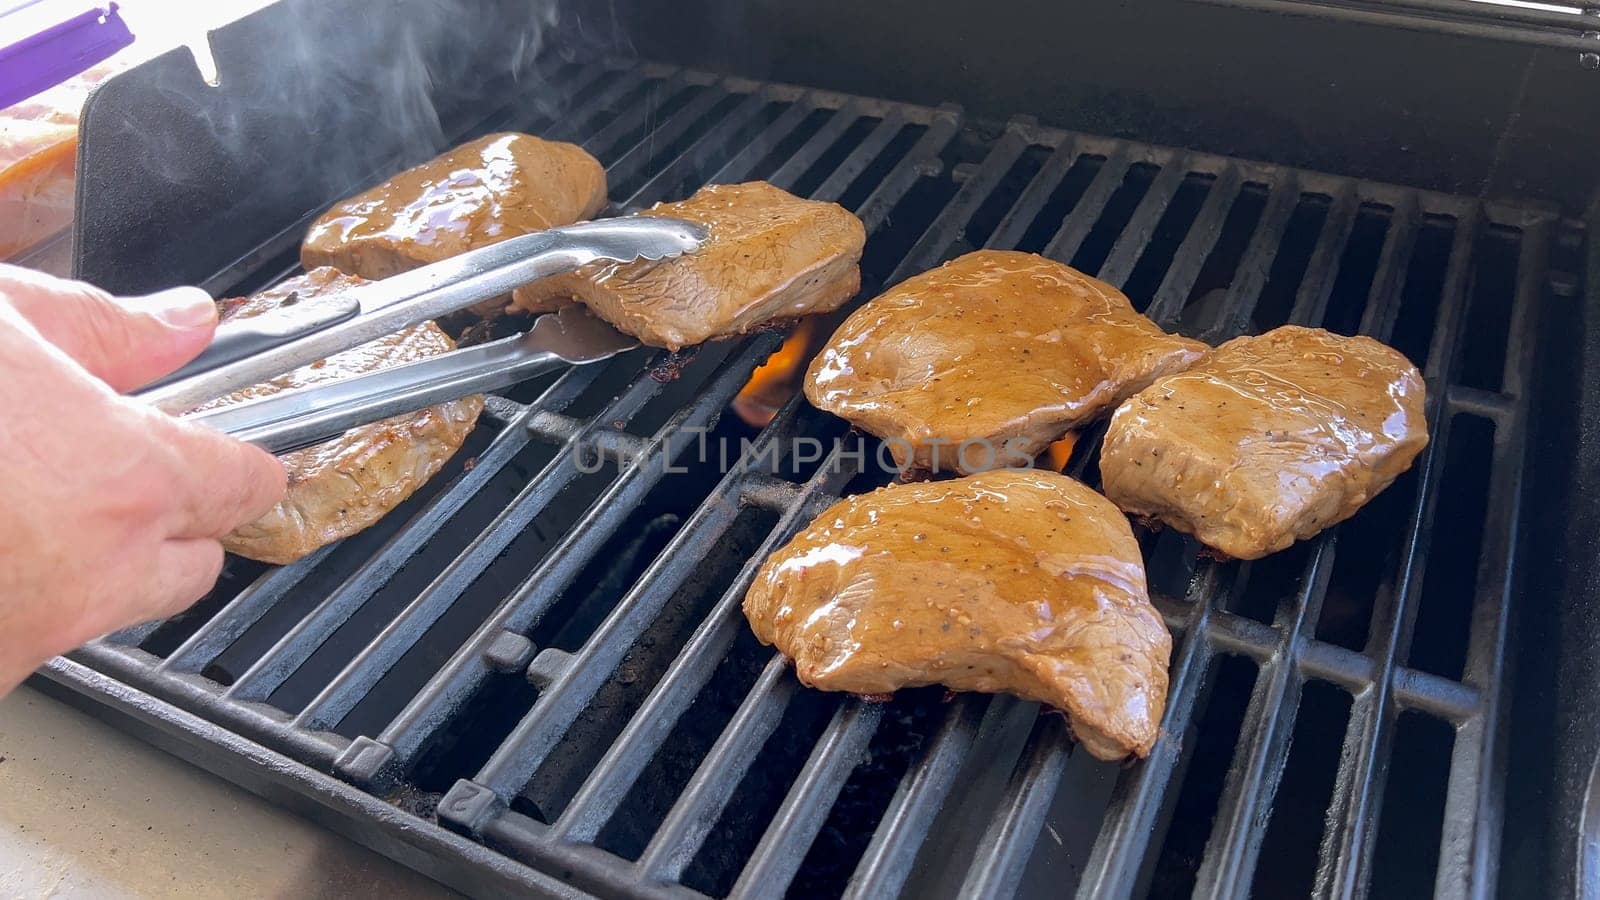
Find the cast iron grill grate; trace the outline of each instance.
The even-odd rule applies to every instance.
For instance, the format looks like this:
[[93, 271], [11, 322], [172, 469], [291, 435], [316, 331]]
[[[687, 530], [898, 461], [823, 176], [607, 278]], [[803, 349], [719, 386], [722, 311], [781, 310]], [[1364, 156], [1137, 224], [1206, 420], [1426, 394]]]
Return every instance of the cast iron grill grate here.
[[[1506, 638], [1536, 315], [1547, 290], [1547, 252], [1563, 225], [1550, 213], [1046, 128], [1022, 117], [1001, 125], [967, 121], [957, 107], [925, 108], [648, 65], [558, 64], [535, 100], [509, 106], [479, 130], [512, 127], [580, 142], [604, 161], [619, 208], [684, 196], [703, 183], [757, 178], [853, 208], [870, 230], [862, 296], [979, 246], [1036, 250], [1122, 286], [1161, 325], [1214, 341], [1295, 321], [1389, 340], [1426, 370], [1433, 441], [1412, 471], [1348, 524], [1257, 563], [1214, 563], [1174, 532], [1140, 533], [1156, 601], [1176, 635], [1165, 735], [1148, 761], [1119, 770], [1073, 752], [1062, 720], [1010, 698], [911, 690], [882, 705], [808, 691], [747, 632], [738, 604], [761, 559], [834, 498], [887, 480], [835, 448], [821, 461], [790, 452], [797, 437], [832, 443], [844, 426], [793, 400], [759, 433], [723, 415], [735, 393], [782, 339], [770, 332], [677, 357], [646, 350], [493, 397], [469, 446], [422, 492], [372, 530], [282, 569], [233, 560], [221, 587], [188, 616], [115, 634], [70, 658], [290, 759], [400, 808], [412, 824], [377, 839], [352, 805], [334, 825], [461, 887], [550, 887], [535, 871], [601, 896], [949, 895], [1189, 893], [1343, 893], [1375, 885], [1460, 896], [1493, 884], [1496, 873]], [[223, 277], [248, 290], [293, 270], [284, 246]], [[406, 846], [439, 837], [436, 822], [504, 855], [469, 854], [452, 838], [420, 862]], [[1097, 433], [1080, 444], [1069, 471], [1095, 482]], [[247, 784], [276, 777], [257, 761]]]

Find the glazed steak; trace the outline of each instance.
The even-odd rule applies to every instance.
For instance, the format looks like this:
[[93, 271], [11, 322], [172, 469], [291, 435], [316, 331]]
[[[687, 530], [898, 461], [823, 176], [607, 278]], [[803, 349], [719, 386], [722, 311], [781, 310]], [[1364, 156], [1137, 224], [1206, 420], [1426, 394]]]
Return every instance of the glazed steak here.
[[673, 349], [746, 332], [769, 321], [834, 310], [859, 290], [859, 262], [866, 238], [862, 223], [838, 204], [800, 199], [765, 182], [707, 186], [685, 201], [658, 204], [640, 214], [682, 218], [706, 225], [711, 235], [699, 251], [672, 260], [593, 264], [577, 271], [544, 279], [514, 291], [515, 304], [529, 311], [545, 311], [577, 299], [619, 329], [648, 344]]
[[[515, 236], [591, 219], [606, 203], [606, 175], [599, 162], [580, 147], [517, 133], [487, 135], [401, 173], [365, 192], [334, 205], [313, 224], [302, 247], [301, 261], [308, 270], [324, 265], [369, 279], [380, 279]], [[483, 315], [503, 310], [509, 298], [500, 297], [473, 307]]]
[[1200, 366], [1156, 382], [1116, 410], [1102, 448], [1100, 467], [1106, 495], [1129, 513], [1158, 518], [1229, 557], [1251, 560], [1279, 550], [1348, 518], [1407, 470], [1428, 442], [1423, 381], [1416, 368], [1398, 352], [1367, 337], [1345, 337], [1319, 329], [1286, 326], [1259, 336], [1238, 338], [1222, 345]]
[[955, 689], [1012, 693], [1065, 711], [1078, 738], [1092, 754], [1105, 760], [1147, 755], [1157, 735], [1165, 702], [1171, 637], [1149, 599], [1140, 551], [1125, 517], [1108, 500], [1068, 476], [1040, 470], [998, 470], [955, 480], [893, 485], [839, 501], [764, 563], [744, 601], [744, 611], [757, 637], [794, 660], [800, 681], [820, 689], [875, 695], [932, 683]]
[[1028, 252], [981, 250], [907, 280], [855, 311], [838, 329], [808, 371], [804, 390], [810, 402], [884, 439], [901, 467], [967, 472], [1026, 463], [1052, 441], [1095, 418], [1159, 376], [1193, 365], [1209, 348], [1197, 341], [1166, 334], [1135, 310], [1120, 291], [1069, 267]]
[[[482, 407], [482, 397], [469, 397], [350, 430], [338, 438], [279, 457], [288, 473], [288, 494], [272, 511], [223, 538], [225, 549], [243, 556], [276, 564], [290, 563], [329, 543], [363, 530], [410, 496], [458, 450], [473, 426]], [[206, 404], [203, 408], [215, 408], [434, 356], [454, 349], [454, 342], [431, 321], [387, 336]], [[291, 304], [315, 304], [364, 281], [322, 267], [248, 298], [223, 302], [223, 322], [246, 318]]]

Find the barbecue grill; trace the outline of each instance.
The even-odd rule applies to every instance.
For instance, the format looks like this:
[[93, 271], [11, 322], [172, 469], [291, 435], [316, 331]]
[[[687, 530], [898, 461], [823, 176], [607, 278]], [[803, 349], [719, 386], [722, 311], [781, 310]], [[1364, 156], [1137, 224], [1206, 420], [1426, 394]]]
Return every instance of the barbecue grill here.
[[[889, 479], [836, 443], [846, 426], [793, 398], [759, 428], [727, 412], [733, 397], [784, 338], [775, 331], [674, 354], [643, 350], [491, 396], [475, 435], [438, 477], [374, 528], [283, 568], [231, 559], [217, 589], [188, 614], [111, 635], [48, 665], [37, 681], [181, 755], [467, 893], [599, 897], [1317, 895], [1550, 896], [1594, 884], [1590, 775], [1596, 752], [1592, 526], [1600, 512], [1589, 434], [1600, 413], [1581, 376], [1596, 337], [1588, 221], [1600, 184], [1596, 7], [1578, 13], [1462, 2], [991, 3], [978, 16], [947, 3], [483, 3], [279, 4], [212, 35], [220, 84], [207, 85], [181, 50], [110, 81], [84, 111], [75, 253], [78, 274], [121, 292], [192, 280], [225, 295], [290, 276], [304, 225], [327, 204], [461, 139], [504, 128], [579, 142], [607, 165], [614, 211], [685, 196], [704, 183], [758, 179], [852, 208], [868, 228], [862, 297], [979, 246], [1037, 251], [1118, 285], [1161, 326], [1214, 341], [1291, 322], [1377, 336], [1424, 369], [1432, 442], [1413, 469], [1343, 526], [1254, 563], [1215, 562], [1179, 533], [1139, 530], [1154, 599], [1176, 638], [1164, 734], [1148, 760], [1118, 768], [1075, 751], [1064, 722], [1014, 698], [905, 690], [885, 704], [811, 691], [749, 633], [738, 605], [761, 560], [834, 499]], [[1095, 484], [1098, 433], [1079, 442], [1067, 470]], [[792, 452], [797, 437], [834, 448], [820, 461]]]

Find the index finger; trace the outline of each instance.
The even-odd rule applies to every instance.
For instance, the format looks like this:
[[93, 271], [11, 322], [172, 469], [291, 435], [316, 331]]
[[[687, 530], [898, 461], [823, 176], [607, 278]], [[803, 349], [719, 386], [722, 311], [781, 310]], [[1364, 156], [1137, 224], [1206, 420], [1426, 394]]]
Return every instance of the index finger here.
[[169, 538], [221, 538], [239, 526], [260, 518], [281, 500], [286, 491], [286, 474], [280, 462], [266, 451], [213, 430], [158, 414], [164, 421], [176, 501], [173, 505], [175, 521], [169, 525]]

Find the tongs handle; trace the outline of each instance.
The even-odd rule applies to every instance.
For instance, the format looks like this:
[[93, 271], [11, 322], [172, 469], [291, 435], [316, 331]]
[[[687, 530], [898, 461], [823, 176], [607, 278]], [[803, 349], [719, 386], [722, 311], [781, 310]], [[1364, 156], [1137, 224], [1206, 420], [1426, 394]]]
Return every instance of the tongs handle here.
[[240, 320], [224, 322], [217, 327], [210, 345], [194, 360], [167, 376], [145, 385], [142, 391], [147, 392], [199, 376], [204, 373], [259, 354], [356, 317], [361, 311], [359, 299], [349, 294], [340, 294], [308, 309], [292, 306]]
[[567, 364], [560, 356], [535, 346], [527, 333], [338, 381], [184, 416], [184, 420], [216, 429], [277, 454], [310, 446], [356, 427], [470, 395], [497, 390]]
[[209, 367], [186, 378], [139, 391], [137, 396], [166, 411], [177, 413], [236, 390], [265, 381], [292, 370], [410, 326], [480, 302], [539, 278], [576, 268], [591, 260], [588, 255], [574, 251], [561, 229], [526, 235], [346, 291], [359, 304], [359, 314], [276, 344], [244, 358]]

